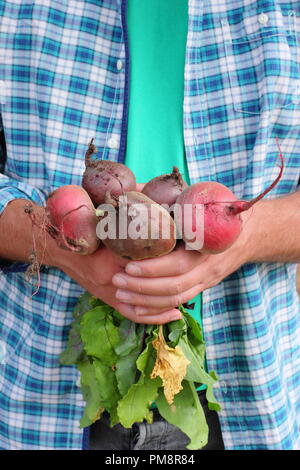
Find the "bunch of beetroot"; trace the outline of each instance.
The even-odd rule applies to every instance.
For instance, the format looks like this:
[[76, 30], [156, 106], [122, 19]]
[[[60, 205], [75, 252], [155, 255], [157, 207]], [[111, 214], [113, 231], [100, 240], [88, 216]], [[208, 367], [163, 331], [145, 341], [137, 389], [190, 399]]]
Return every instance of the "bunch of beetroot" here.
[[[241, 212], [248, 210], [277, 184], [282, 175], [284, 165], [281, 150], [279, 153], [281, 161], [279, 174], [272, 184], [251, 201], [241, 201], [224, 185], [211, 181], [201, 182], [188, 186], [175, 166], [172, 173], [158, 176], [146, 183], [141, 193], [136, 190], [136, 178], [132, 171], [121, 163], [95, 159], [91, 156], [97, 152], [92, 140], [85, 155], [86, 168], [82, 180], [82, 186], [72, 185], [62, 186], [49, 195], [46, 206], [47, 230], [56, 241], [60, 247], [84, 255], [91, 254], [97, 250], [101, 242], [116, 254], [127, 259], [136, 260], [161, 256], [170, 253], [175, 247], [178, 239], [182, 239], [189, 248], [206, 253], [220, 253], [232, 245], [241, 233], [242, 225]], [[98, 234], [97, 225], [105, 220], [116, 225], [113, 236]], [[197, 238], [197, 234], [201, 234], [201, 246], [196, 247], [192, 242], [191, 233]], [[126, 224], [126, 234], [119, 224], [120, 214], [125, 214]], [[132, 236], [130, 229], [137, 219], [136, 233], [143, 233], [142, 237]], [[114, 218], [105, 209], [109, 204], [113, 208]], [[201, 208], [201, 213], [199, 218], [199, 208]], [[190, 210], [184, 211], [187, 206]]]

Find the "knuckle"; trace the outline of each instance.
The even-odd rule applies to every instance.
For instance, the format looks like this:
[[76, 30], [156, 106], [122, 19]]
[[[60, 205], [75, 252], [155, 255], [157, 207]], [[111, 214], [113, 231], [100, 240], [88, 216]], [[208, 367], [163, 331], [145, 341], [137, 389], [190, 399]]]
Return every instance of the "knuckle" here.
[[173, 298], [172, 306], [175, 307], [179, 306], [180, 304], [181, 306], [182, 300], [182, 294], [176, 294], [178, 295], [174, 295]]
[[136, 282], [135, 280], [134, 286], [135, 290], [140, 294], [142, 295], [143, 291], [143, 289], [140, 281], [138, 279]]
[[138, 298], [139, 302], [139, 305], [143, 307], [147, 307], [149, 305], [149, 301], [148, 297], [142, 294], [139, 294]]
[[217, 265], [216, 265], [212, 267], [211, 274], [211, 278], [215, 280], [215, 279], [218, 280], [221, 276], [220, 271], [220, 267]]
[[103, 287], [107, 286], [111, 284], [111, 278], [109, 278], [105, 276], [101, 277], [98, 281], [98, 282], [93, 281], [94, 284], [97, 285], [101, 285], [99, 286]]
[[183, 289], [183, 284], [181, 280], [176, 280], [171, 286], [170, 291], [171, 289], [171, 294], [176, 295], [180, 295]]

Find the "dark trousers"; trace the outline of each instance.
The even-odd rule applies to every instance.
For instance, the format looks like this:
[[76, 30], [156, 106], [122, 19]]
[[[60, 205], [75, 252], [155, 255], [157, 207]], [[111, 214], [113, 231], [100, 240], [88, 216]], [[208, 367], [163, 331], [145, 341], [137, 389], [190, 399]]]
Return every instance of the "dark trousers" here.
[[[90, 428], [90, 450], [184, 450], [189, 441], [188, 437], [179, 429], [166, 421], [159, 414], [157, 409], [153, 409], [153, 423], [149, 424], [145, 422], [141, 423], [135, 423], [131, 429], [127, 429], [118, 424], [111, 428], [109, 424], [109, 415], [105, 413], [100, 420], [96, 421]], [[205, 391], [198, 392], [198, 394], [205, 413], [209, 431], [208, 444], [201, 450], [223, 450], [224, 446], [218, 416], [216, 412], [208, 409], [208, 404], [205, 395]]]

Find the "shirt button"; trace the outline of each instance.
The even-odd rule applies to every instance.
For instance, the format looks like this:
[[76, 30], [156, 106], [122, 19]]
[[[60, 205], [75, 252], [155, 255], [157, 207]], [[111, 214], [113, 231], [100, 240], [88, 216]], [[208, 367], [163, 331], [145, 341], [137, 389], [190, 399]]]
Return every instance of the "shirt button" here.
[[261, 13], [258, 17], [258, 22], [262, 25], [266, 25], [268, 22], [269, 18], [267, 14], [263, 13]]
[[123, 64], [122, 60], [118, 60], [116, 66], [117, 64], [117, 70], [119, 70], [119, 71], [123, 68]]
[[118, 147], [118, 140], [115, 138], [113, 137], [108, 140], [108, 144], [109, 148], [113, 149], [117, 149]]

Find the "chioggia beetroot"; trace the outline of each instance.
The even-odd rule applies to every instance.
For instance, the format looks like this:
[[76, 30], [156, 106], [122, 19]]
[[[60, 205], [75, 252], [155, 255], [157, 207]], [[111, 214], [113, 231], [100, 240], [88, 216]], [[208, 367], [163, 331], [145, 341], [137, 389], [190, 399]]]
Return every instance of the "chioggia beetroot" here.
[[118, 197], [112, 196], [107, 192], [105, 202], [106, 204], [99, 207], [103, 209], [103, 215], [97, 227], [97, 235], [102, 241], [104, 245], [117, 255], [132, 260], [139, 260], [161, 256], [168, 253], [174, 249], [176, 242], [176, 230], [174, 222], [168, 211], [142, 193], [134, 191], [129, 191]]
[[[229, 188], [217, 182], [212, 181], [195, 183], [184, 190], [177, 198], [176, 203], [178, 210], [174, 214], [175, 221], [181, 235], [187, 246], [195, 250], [205, 253], [219, 253], [227, 249], [236, 241], [242, 230], [242, 220], [240, 214], [244, 211], [249, 210], [252, 206], [266, 195], [279, 181], [282, 175], [284, 163], [281, 151], [280, 152], [281, 165], [279, 174], [272, 184], [259, 195], [250, 201], [238, 200]], [[195, 237], [198, 233], [202, 232], [198, 240], [202, 237], [201, 246], [195, 249]], [[201, 214], [197, 213], [197, 209], [201, 208]], [[190, 230], [185, 230], [188, 224]], [[190, 211], [186, 210], [190, 207]]]
[[98, 219], [92, 202], [87, 192], [81, 186], [73, 185], [66, 185], [57, 189], [50, 194], [46, 203], [46, 218], [47, 216], [46, 228], [48, 232], [56, 241], [59, 247], [84, 255], [90, 254], [96, 251], [100, 242], [96, 235], [96, 230]]
[[92, 159], [91, 156], [98, 151], [91, 140], [85, 156], [85, 162], [86, 168], [83, 175], [82, 181], [82, 185], [89, 195], [93, 203], [96, 207], [105, 201], [105, 192], [109, 192], [114, 196], [118, 196], [127, 191], [132, 191], [136, 189], [136, 179], [134, 173], [127, 167], [121, 163], [105, 160], [100, 160]]
[[174, 166], [172, 173], [158, 176], [152, 179], [143, 187], [142, 192], [144, 194], [154, 201], [159, 204], [165, 204], [171, 207], [175, 203], [177, 198], [181, 193], [188, 185], [183, 179], [181, 174], [178, 168]]

